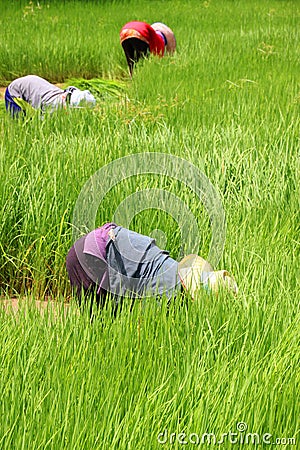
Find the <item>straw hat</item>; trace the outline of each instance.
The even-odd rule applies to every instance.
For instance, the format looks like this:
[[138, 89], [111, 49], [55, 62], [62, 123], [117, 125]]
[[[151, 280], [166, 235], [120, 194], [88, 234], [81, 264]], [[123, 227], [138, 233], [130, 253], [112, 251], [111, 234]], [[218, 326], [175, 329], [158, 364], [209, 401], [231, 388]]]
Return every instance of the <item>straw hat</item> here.
[[152, 28], [156, 31], [162, 32], [165, 37], [167, 42], [166, 46], [166, 50], [168, 53], [172, 53], [175, 51], [176, 45], [176, 40], [175, 36], [173, 32], [169, 27], [162, 23], [158, 22], [151, 24]]
[[225, 288], [236, 293], [238, 292], [237, 284], [232, 276], [226, 270], [214, 271], [212, 266], [208, 262], [198, 255], [192, 254], [185, 257], [178, 265], [178, 270], [179, 276], [183, 285], [190, 294], [194, 298], [197, 292], [202, 288], [215, 293]]
[[214, 292], [218, 292], [220, 290], [225, 289], [230, 291], [237, 295], [238, 291], [238, 287], [236, 282], [234, 278], [228, 271], [224, 270], [218, 270], [220, 271], [215, 271], [211, 274], [210, 275], [208, 281], [209, 288]]

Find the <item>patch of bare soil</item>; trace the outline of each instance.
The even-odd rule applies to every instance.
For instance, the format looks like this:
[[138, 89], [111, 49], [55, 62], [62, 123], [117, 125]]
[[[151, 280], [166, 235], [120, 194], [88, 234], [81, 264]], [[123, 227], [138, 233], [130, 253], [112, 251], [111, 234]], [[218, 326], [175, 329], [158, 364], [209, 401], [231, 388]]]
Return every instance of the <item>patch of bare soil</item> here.
[[34, 301], [29, 299], [24, 299], [12, 298], [8, 299], [0, 298], [0, 308], [3, 308], [6, 313], [12, 313], [16, 314], [21, 310], [26, 312], [26, 310], [35, 306], [38, 311], [43, 315], [47, 311], [52, 312], [56, 316], [58, 315], [63, 305], [65, 315], [70, 307], [70, 303], [64, 303], [52, 301], [48, 299], [42, 300], [38, 300]]
[[0, 87], [0, 100], [4, 100], [4, 98], [6, 87]]

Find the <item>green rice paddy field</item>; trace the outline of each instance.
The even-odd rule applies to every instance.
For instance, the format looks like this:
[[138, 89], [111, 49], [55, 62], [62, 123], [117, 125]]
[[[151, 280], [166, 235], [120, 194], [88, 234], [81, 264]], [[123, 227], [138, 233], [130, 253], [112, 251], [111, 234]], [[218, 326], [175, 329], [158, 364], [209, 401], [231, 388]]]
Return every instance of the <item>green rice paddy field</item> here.
[[[2, 303], [13, 296], [19, 299], [19, 313], [0, 308], [0, 412], [0, 449], [55, 449], [260, 448], [297, 448], [299, 444], [299, 213], [300, 5], [297, 0], [83, 1], [0, 1], [0, 85], [6, 86], [16, 77], [32, 73], [64, 86], [71, 84], [90, 88], [97, 98], [96, 109], [65, 111], [41, 119], [37, 114], [22, 120], [12, 120], [5, 112], [3, 97], [0, 103], [1, 136], [0, 143], [0, 282]], [[87, 312], [80, 313], [69, 288], [64, 259], [77, 234], [112, 220], [153, 237], [178, 261], [195, 241], [196, 251], [220, 269], [225, 268], [234, 274], [239, 284], [239, 294], [214, 297], [203, 293], [194, 302], [165, 304], [149, 298], [136, 302], [131, 312], [128, 306], [113, 320], [110, 305], [90, 322]], [[129, 20], [164, 21], [176, 32], [177, 50], [174, 56], [140, 61], [130, 81], [119, 39], [119, 29]], [[51, 298], [58, 307], [39, 313], [33, 301]], [[199, 196], [192, 187], [205, 179], [204, 194]], [[210, 186], [218, 203], [213, 209], [206, 187]]]

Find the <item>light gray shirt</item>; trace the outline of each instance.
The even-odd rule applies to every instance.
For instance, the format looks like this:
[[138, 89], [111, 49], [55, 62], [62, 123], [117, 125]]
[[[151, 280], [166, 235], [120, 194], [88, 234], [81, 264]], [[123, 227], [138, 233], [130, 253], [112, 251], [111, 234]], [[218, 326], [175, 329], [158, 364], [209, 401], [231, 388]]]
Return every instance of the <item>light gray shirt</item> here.
[[66, 96], [64, 90], [52, 84], [46, 80], [36, 75], [29, 75], [17, 79], [11, 82], [11, 83], [8, 87], [9, 94], [13, 97], [20, 98], [24, 100], [34, 108], [37, 109], [41, 108], [43, 110], [49, 107], [53, 109], [64, 106], [66, 102]]

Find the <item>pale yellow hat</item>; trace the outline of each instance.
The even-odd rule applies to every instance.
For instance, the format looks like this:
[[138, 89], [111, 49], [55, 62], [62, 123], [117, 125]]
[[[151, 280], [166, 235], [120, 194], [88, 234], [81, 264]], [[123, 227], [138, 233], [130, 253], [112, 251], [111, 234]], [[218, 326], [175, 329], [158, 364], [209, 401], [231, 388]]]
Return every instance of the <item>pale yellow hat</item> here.
[[225, 270], [215, 271], [208, 261], [197, 255], [192, 254], [185, 257], [178, 265], [178, 272], [182, 284], [194, 299], [196, 294], [201, 288], [216, 293], [224, 288], [237, 293], [238, 289], [237, 284], [232, 275]]
[[176, 47], [176, 40], [175, 36], [173, 32], [169, 27], [162, 23], [158, 22], [151, 24], [152, 28], [156, 31], [162, 32], [165, 37], [167, 42], [166, 46], [166, 50], [168, 53], [172, 53], [175, 51]]

